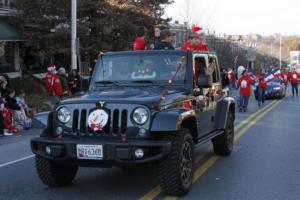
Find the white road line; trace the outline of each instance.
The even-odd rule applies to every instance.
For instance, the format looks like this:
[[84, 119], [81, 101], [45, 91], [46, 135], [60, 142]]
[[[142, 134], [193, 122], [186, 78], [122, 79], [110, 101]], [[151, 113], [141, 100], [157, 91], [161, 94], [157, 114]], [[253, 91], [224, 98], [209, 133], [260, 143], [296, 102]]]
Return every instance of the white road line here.
[[34, 157], [36, 155], [29, 155], [31, 156], [27, 156], [13, 161], [8, 162], [1, 164], [0, 163], [0, 168], [10, 165], [15, 164], [15, 163], [23, 161]]

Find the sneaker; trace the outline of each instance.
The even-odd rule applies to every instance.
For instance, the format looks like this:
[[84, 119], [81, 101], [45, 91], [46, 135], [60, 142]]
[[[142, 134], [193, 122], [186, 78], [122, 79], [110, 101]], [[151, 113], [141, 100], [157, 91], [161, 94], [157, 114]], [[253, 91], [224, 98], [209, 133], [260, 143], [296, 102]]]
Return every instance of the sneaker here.
[[246, 108], [244, 108], [243, 111], [246, 112]]
[[240, 107], [239, 112], [242, 112], [242, 108], [241, 109]]
[[4, 136], [12, 136], [13, 134], [14, 133], [6, 132], [5, 131]]
[[14, 134], [12, 133], [8, 130], [8, 129], [4, 129], [4, 136], [10, 136]]

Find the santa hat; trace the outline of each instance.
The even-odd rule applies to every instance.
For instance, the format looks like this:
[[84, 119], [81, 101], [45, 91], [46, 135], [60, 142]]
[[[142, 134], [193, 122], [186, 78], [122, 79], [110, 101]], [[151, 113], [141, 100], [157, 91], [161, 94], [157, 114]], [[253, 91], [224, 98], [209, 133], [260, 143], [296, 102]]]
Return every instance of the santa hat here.
[[195, 33], [202, 30], [202, 28], [198, 26], [195, 26], [195, 24], [192, 28], [192, 32]]
[[54, 64], [50, 64], [47, 68], [48, 72], [51, 72], [56, 70], [56, 66]]

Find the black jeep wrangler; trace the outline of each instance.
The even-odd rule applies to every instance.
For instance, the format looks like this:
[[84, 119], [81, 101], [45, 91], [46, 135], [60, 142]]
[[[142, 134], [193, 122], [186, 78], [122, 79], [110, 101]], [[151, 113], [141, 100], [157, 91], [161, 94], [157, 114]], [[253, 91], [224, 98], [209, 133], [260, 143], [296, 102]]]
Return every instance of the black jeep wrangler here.
[[124, 168], [150, 162], [157, 163], [159, 171], [160, 186], [167, 194], [180, 196], [188, 192], [192, 186], [194, 167], [194, 146], [212, 141], [215, 154], [220, 155], [229, 155], [233, 149], [234, 133], [235, 103], [234, 99], [223, 94], [216, 54], [211, 52], [176, 51], [139, 51], [106, 53], [100, 56], [94, 70], [91, 80], [89, 90], [85, 95], [63, 100], [55, 110], [49, 114], [47, 126], [39, 138], [32, 139], [31, 144], [32, 151], [36, 156], [36, 164], [37, 172], [41, 180], [50, 187], [64, 186], [72, 182], [79, 166], [90, 167], [107, 167], [118, 166]]

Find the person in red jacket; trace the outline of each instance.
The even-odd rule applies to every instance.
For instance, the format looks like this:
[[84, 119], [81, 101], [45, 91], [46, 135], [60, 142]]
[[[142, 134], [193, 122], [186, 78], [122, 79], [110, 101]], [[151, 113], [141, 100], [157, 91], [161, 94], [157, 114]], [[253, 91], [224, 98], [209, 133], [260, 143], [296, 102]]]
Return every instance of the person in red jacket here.
[[56, 68], [54, 64], [50, 64], [47, 69], [48, 71], [45, 78], [45, 83], [47, 91], [52, 107], [53, 110], [58, 103], [63, 95], [61, 82], [60, 81], [58, 76], [56, 73]]
[[297, 72], [296, 71], [294, 67], [292, 70], [292, 71], [289, 76], [289, 79], [292, 86], [292, 93], [294, 98], [295, 91], [296, 93], [297, 99], [298, 97], [298, 79], [300, 78], [300, 74]]
[[285, 86], [285, 92], [286, 94], [287, 85], [288, 87], [289, 77], [289, 72], [287, 67], [284, 72], [281, 73], [281, 75], [283, 82]]
[[229, 87], [231, 91], [233, 88], [235, 88], [236, 82], [236, 77], [235, 72], [231, 69], [233, 68], [228, 68], [228, 72], [227, 73], [229, 81]]
[[242, 74], [242, 76], [238, 81], [238, 86], [240, 89], [240, 96], [239, 111], [242, 112], [242, 111], [246, 112], [250, 96], [251, 96], [251, 86], [254, 82], [248, 75], [245, 69]]
[[191, 33], [190, 37], [189, 37], [190, 39], [182, 46], [181, 50], [196, 51], [207, 51], [209, 50], [208, 45], [203, 43], [199, 37], [197, 33]]
[[258, 88], [258, 106], [262, 106], [260, 105], [264, 104], [265, 96], [265, 90], [267, 86], [267, 84], [264, 79], [264, 76], [262, 75], [258, 77], [259, 80], [257, 90]]
[[146, 38], [146, 33], [147, 31], [145, 27], [141, 26], [142, 27], [139, 27], [136, 34], [137, 36], [134, 42], [133, 49], [134, 51], [145, 50], [147, 49], [145, 38]]

